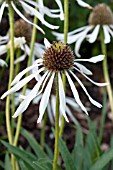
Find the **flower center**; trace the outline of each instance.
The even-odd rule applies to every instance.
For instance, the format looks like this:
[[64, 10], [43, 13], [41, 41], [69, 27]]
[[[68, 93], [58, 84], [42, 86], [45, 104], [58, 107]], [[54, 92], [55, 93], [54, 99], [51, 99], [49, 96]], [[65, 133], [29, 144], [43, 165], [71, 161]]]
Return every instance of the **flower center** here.
[[102, 25], [108, 25], [113, 24], [113, 14], [111, 10], [107, 5], [103, 4], [100, 4], [98, 5], [94, 8], [92, 13], [90, 14], [89, 19], [89, 24], [92, 25], [99, 25], [97, 24]]
[[26, 42], [29, 43], [31, 40], [32, 30], [31, 25], [25, 22], [24, 20], [20, 19], [19, 20], [15, 22], [14, 27], [14, 35], [16, 38], [19, 37], [25, 37]]
[[64, 44], [60, 42], [53, 42], [53, 44], [45, 51], [43, 59], [43, 64], [45, 67], [46, 68], [49, 70], [56, 71], [62, 71], [72, 68], [74, 63], [74, 57], [73, 52], [72, 52], [70, 47], [69, 46]]

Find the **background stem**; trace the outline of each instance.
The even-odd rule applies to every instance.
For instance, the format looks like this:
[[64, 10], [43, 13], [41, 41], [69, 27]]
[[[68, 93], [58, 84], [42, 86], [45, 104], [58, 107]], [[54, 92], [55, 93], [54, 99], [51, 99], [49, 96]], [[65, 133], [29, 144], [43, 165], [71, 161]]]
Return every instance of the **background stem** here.
[[[29, 67], [31, 65], [32, 61], [33, 54], [34, 50], [34, 45], [35, 43], [37, 30], [35, 26], [33, 28], [31, 42], [30, 48], [31, 52], [30, 50], [30, 55], [28, 59], [27, 67]], [[18, 142], [19, 135], [22, 122], [22, 113], [18, 118], [16, 130], [14, 141], [14, 145], [16, 146]], [[22, 94], [22, 95], [26, 95], [25, 94], [27, 88], [27, 84], [23, 87]], [[33, 23], [37, 25], [38, 21], [37, 17], [34, 17], [34, 19]], [[26, 77], [30, 74], [27, 72], [26, 75]], [[35, 1], [38, 2], [38, 0]]]
[[[8, 7], [9, 11], [9, 15], [10, 29], [10, 39], [11, 43], [10, 50], [10, 69], [9, 76], [8, 91], [11, 87], [11, 83], [13, 79], [14, 65], [14, 12], [12, 7], [10, 3], [11, 2], [8, 2], [9, 8]], [[12, 144], [13, 142], [12, 131], [10, 119], [11, 119], [10, 116], [10, 95], [8, 95], [6, 99], [6, 125], [8, 137], [9, 143]], [[15, 170], [15, 159], [13, 155], [11, 155], [11, 157], [12, 169]]]
[[106, 86], [109, 99], [111, 111], [112, 113], [112, 120], [113, 118], [113, 96], [112, 89], [111, 85], [110, 80], [108, 69], [107, 57], [107, 53], [106, 46], [104, 42], [104, 36], [102, 30], [101, 32], [101, 46], [102, 52], [105, 56], [103, 62], [103, 69], [105, 81], [109, 83], [110, 84]]

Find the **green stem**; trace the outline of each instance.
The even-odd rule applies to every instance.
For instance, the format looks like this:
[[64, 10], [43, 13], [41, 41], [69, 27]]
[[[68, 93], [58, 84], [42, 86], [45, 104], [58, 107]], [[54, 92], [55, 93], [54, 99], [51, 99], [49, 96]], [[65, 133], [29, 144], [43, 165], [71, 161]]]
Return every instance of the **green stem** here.
[[105, 81], [109, 83], [110, 84], [106, 86], [109, 99], [111, 109], [112, 115], [112, 119], [113, 117], [113, 96], [112, 89], [111, 85], [110, 80], [108, 69], [107, 56], [107, 51], [106, 46], [104, 42], [104, 36], [102, 30], [101, 32], [101, 46], [102, 52], [105, 56], [103, 62], [103, 69]]
[[[13, 79], [14, 65], [14, 12], [12, 7], [10, 3], [9, 4], [9, 9], [8, 7], [9, 11], [9, 15], [10, 27], [10, 36], [11, 40], [10, 53], [10, 71], [9, 76], [8, 91], [11, 87], [11, 83]], [[8, 94], [6, 101], [6, 121], [7, 131], [8, 135], [9, 143], [12, 144], [12, 134], [11, 130], [10, 115], [10, 97]]]
[[[15, 112], [15, 96], [16, 95], [12, 94], [12, 116]], [[20, 63], [17, 63], [15, 69], [15, 73], [14, 71], [15, 75], [14, 76], [18, 74], [19, 72], [20, 67]], [[16, 52], [15, 50], [16, 56], [16, 60], [19, 56], [20, 58], [21, 52], [21, 51], [19, 48]], [[12, 119], [12, 133], [14, 136], [14, 125], [15, 119]]]
[[45, 137], [45, 130], [47, 119], [47, 110], [46, 112], [45, 110], [44, 117], [42, 124], [41, 134], [40, 139], [40, 143], [42, 147], [42, 149], [44, 149]]
[[67, 38], [68, 30], [68, 22], [69, 14], [68, 10], [69, 12], [68, 5], [68, 0], [64, 0], [64, 16], [65, 14], [64, 21], [64, 42], [66, 45], [67, 42], [67, 40], [68, 36]]
[[[64, 44], [67, 44], [68, 32], [68, 22], [69, 14], [68, 10], [69, 12], [68, 5], [68, 0], [64, 0], [64, 16], [65, 14], [64, 21]], [[64, 129], [65, 124], [65, 120], [63, 116], [62, 115], [62, 120], [60, 128], [60, 133], [59, 131], [60, 138], [62, 136]], [[62, 75], [64, 89], [66, 92], [66, 78], [65, 74]]]
[[[8, 7], [9, 11], [9, 15], [10, 29], [10, 39], [11, 43], [10, 50], [10, 71], [9, 76], [8, 91], [11, 87], [11, 83], [13, 79], [14, 65], [14, 12], [12, 7], [10, 3], [10, 1], [8, 2], [9, 8]], [[11, 126], [10, 117], [10, 95], [8, 95], [6, 101], [6, 125], [8, 136], [9, 143], [11, 144], [13, 143], [12, 134]], [[11, 157], [12, 169], [15, 170], [15, 159], [13, 155], [11, 155]]]
[[[34, 46], [36, 38], [36, 34], [37, 30], [35, 26], [33, 28], [31, 42], [30, 48], [31, 52], [30, 50], [30, 55], [28, 61], [27, 67], [29, 67], [30, 66], [32, 62], [32, 58], [34, 49]], [[14, 145], [16, 146], [18, 142], [19, 135], [22, 121], [22, 113], [18, 118], [16, 131], [14, 141]], [[23, 87], [22, 94], [24, 95], [27, 88], [27, 84]], [[36, 24], [38, 23], [38, 20], [35, 16], [34, 19], [33, 23]], [[29, 74], [30, 73], [26, 73], [26, 78]], [[35, 1], [38, 2], [38, 0]]]
[[53, 166], [53, 170], [57, 170], [57, 166], [59, 151], [58, 145], [59, 135], [59, 91], [58, 78], [58, 74], [56, 74], [56, 108], [55, 123], [55, 140], [54, 155]]

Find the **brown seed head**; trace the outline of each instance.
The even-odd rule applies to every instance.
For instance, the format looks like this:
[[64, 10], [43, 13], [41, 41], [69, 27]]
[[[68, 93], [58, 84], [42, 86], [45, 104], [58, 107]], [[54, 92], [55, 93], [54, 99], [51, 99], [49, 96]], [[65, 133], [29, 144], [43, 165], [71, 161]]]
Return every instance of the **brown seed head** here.
[[69, 46], [64, 44], [60, 42], [53, 42], [53, 44], [45, 51], [43, 59], [43, 64], [45, 67], [46, 68], [49, 70], [56, 71], [62, 71], [72, 68], [74, 63], [74, 57], [73, 52], [72, 52], [70, 47]]
[[32, 32], [32, 28], [30, 24], [26, 23], [24, 20], [20, 19], [19, 20], [15, 22], [14, 27], [14, 33], [15, 37], [25, 37], [26, 42], [29, 43], [31, 39]]
[[93, 12], [91, 13], [89, 17], [89, 21], [88, 21], [90, 25], [99, 25], [97, 24], [102, 25], [108, 25], [113, 24], [113, 14], [111, 10], [106, 4], [103, 3], [98, 5], [94, 8], [93, 7]]

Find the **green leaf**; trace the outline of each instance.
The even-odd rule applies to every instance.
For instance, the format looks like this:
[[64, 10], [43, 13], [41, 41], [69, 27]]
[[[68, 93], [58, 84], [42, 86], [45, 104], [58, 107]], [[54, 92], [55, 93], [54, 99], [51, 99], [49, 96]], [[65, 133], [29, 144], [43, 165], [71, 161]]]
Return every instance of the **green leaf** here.
[[103, 103], [102, 114], [102, 118], [100, 122], [100, 126], [99, 139], [99, 140], [100, 145], [102, 140], [104, 129], [104, 127], [106, 115], [106, 105], [107, 101], [106, 103], [107, 98], [106, 91], [103, 96]]
[[76, 126], [77, 131], [76, 132], [75, 140], [75, 144], [74, 148], [72, 152], [72, 156], [76, 166], [77, 170], [81, 170], [82, 169], [83, 159], [83, 154], [84, 150], [83, 145], [83, 135], [82, 130], [79, 124]]
[[[52, 170], [53, 166], [53, 161], [49, 159], [44, 158], [42, 159], [37, 160], [39, 161], [34, 161], [35, 165], [36, 163], [37, 168], [40, 168], [40, 170]], [[58, 165], [57, 166], [57, 170], [62, 170]]]
[[100, 160], [95, 161], [97, 162], [88, 170], [102, 170], [113, 158], [113, 149], [111, 149], [111, 150], [103, 154], [99, 159]]
[[54, 157], [54, 155], [51, 148], [46, 144], [45, 143], [45, 147], [47, 154], [52, 161]]
[[38, 157], [38, 158], [42, 158], [47, 157], [47, 156], [44, 151], [43, 151], [41, 147], [32, 135], [23, 128], [21, 128], [21, 133], [27, 140], [35, 153]]
[[32, 154], [26, 151], [22, 150], [17, 147], [15, 147], [12, 145], [11, 145], [8, 143], [4, 141], [1, 141], [3, 145], [7, 147], [10, 153], [13, 153], [16, 157], [17, 159], [21, 159], [27, 163], [27, 165], [28, 163], [30, 167], [35, 169], [35, 167], [33, 163], [33, 160], [34, 162], [37, 158]]
[[12, 170], [11, 163], [8, 152], [5, 156], [5, 170]]
[[63, 160], [64, 161], [66, 170], [76, 170], [76, 168], [73, 160], [71, 156], [70, 152], [69, 152], [67, 147], [63, 140], [60, 138], [59, 141], [59, 147]]
[[98, 139], [97, 132], [96, 134], [97, 121], [93, 122], [92, 124], [88, 124], [90, 125], [90, 129], [88, 135], [87, 136], [86, 143], [86, 147], [90, 154], [92, 161], [92, 163], [96, 162], [96, 161], [101, 155], [101, 151]]
[[23, 170], [35, 170], [32, 168], [26, 163], [22, 160], [19, 160], [20, 169]]
[[38, 169], [39, 167], [40, 169], [41, 170], [52, 170], [52, 164], [50, 160], [51, 159], [39, 159], [38, 161], [34, 161], [34, 162]]

